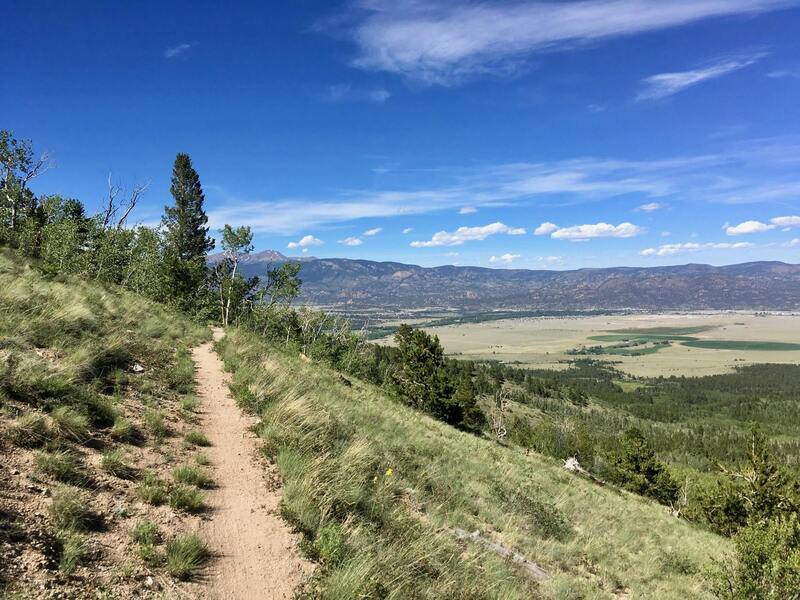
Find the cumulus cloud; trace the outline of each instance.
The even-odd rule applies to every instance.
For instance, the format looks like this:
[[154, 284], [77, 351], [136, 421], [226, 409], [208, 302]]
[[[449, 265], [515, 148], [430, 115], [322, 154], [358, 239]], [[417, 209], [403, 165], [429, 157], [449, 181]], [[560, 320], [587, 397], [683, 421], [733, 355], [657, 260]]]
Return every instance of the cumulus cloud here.
[[172, 59], [177, 57], [189, 51], [195, 44], [182, 43], [172, 47], [166, 48], [163, 53], [163, 56], [168, 59]]
[[478, 212], [476, 208], [468, 206], [464, 207], [463, 207], [459, 210], [459, 214], [463, 215], [468, 214], [473, 214]]
[[800, 216], [782, 216], [770, 219], [770, 222], [774, 225], [780, 227], [791, 228], [800, 226]]
[[695, 252], [706, 250], [733, 250], [750, 248], [754, 246], [753, 244], [748, 242], [728, 243], [700, 243], [686, 242], [688, 243], [667, 244], [659, 246], [655, 248], [648, 248], [641, 251], [640, 254], [647, 257], [654, 256], [662, 257]]
[[361, 235], [369, 237], [374, 236], [380, 233], [383, 229], [380, 227], [376, 227], [367, 230]]
[[785, 244], [786, 246], [791, 247], [800, 247], [800, 238], [794, 238]]
[[645, 212], [652, 212], [664, 208], [663, 204], [656, 202], [653, 202], [644, 204], [638, 206], [637, 210]]
[[757, 53], [749, 55], [719, 60], [714, 63], [698, 69], [680, 72], [662, 73], [648, 77], [643, 80], [644, 88], [637, 96], [637, 100], [660, 99], [670, 96], [707, 80], [717, 78], [752, 65], [765, 56], [765, 53]]
[[558, 228], [551, 233], [551, 238], [573, 241], [586, 241], [597, 238], [630, 238], [644, 233], [644, 230], [638, 226], [628, 222], [621, 223], [616, 225], [600, 222], [601, 223], [579, 225], [563, 228]]
[[312, 246], [319, 246], [325, 243], [312, 235], [306, 235], [296, 242], [289, 242], [286, 247], [290, 249], [294, 249], [301, 248], [306, 249]]
[[481, 241], [490, 236], [498, 234], [519, 235], [524, 234], [525, 230], [521, 228], [512, 228], [500, 222], [496, 222], [485, 226], [471, 227], [459, 227], [455, 232], [440, 231], [434, 234], [430, 241], [415, 241], [410, 243], [411, 247], [420, 248], [427, 247], [450, 246], [460, 245], [468, 241]]
[[607, 39], [669, 28], [711, 18], [742, 14], [755, 14], [793, 5], [792, 0], [664, 0], [660, 2], [637, 0], [578, 0], [515, 2], [454, 2], [447, 0], [371, 0], [358, 2], [344, 20], [340, 15], [320, 25], [319, 30], [344, 29], [359, 49], [353, 63], [358, 68], [391, 72], [429, 84], [452, 85], [477, 75], [514, 73], [524, 66], [526, 59], [533, 54], [570, 48]]
[[776, 225], [772, 224], [768, 224], [755, 220], [749, 220], [734, 226], [726, 225], [724, 228], [726, 234], [731, 236], [756, 233], [762, 233], [774, 229]]
[[348, 246], [359, 246], [363, 244], [363, 240], [357, 237], [348, 237], [342, 240], [339, 240], [339, 243]]
[[413, 228], [411, 227], [407, 227], [402, 230], [402, 234], [409, 234], [413, 232]]
[[553, 223], [549, 222], [544, 222], [535, 229], [533, 233], [538, 236], [544, 235], [548, 235], [552, 233], [558, 229], [558, 226]]
[[492, 255], [489, 260], [490, 263], [494, 263], [501, 262], [506, 264], [510, 264], [516, 260], [522, 255], [516, 254], [507, 253], [500, 256], [496, 256]]

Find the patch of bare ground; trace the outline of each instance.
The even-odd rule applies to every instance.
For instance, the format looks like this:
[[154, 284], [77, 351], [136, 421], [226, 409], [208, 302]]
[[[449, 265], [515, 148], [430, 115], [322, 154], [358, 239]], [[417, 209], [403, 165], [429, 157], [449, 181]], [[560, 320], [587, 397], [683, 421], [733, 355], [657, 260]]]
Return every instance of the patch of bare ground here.
[[[0, 397], [0, 577], [0, 597], [49, 599], [112, 598], [205, 598], [203, 580], [179, 581], [169, 574], [164, 561], [165, 544], [176, 536], [196, 529], [196, 517], [165, 504], [156, 506], [142, 500], [139, 493], [144, 472], [148, 472], [171, 485], [174, 466], [193, 460], [197, 450], [183, 441], [183, 433], [197, 426], [179, 405], [182, 396], [169, 390], [149, 387], [145, 395], [132, 386], [114, 401], [115, 410], [132, 426], [125, 441], [118, 439], [119, 432], [109, 427], [92, 429], [84, 440], [59, 439], [54, 433], [52, 417], [31, 409], [26, 404]], [[88, 521], [78, 530], [66, 534], [55, 526], [53, 512], [54, 498], [64, 489], [76, 493]], [[21, 415], [42, 415], [51, 432], [47, 442], [12, 443], [10, 433]], [[40, 456], [65, 452], [77, 457], [81, 475], [65, 483], [63, 475], [43, 472]], [[132, 534], [135, 525], [143, 521], [155, 523], [160, 533], [152, 556], [146, 560]], [[142, 397], [157, 407], [165, 431], [157, 436], [149, 431]], [[125, 466], [124, 472], [109, 473], [102, 456], [116, 450]], [[63, 561], [67, 555], [76, 557], [76, 564], [71, 566]], [[147, 371], [130, 376], [147, 378]]]
[[[226, 599], [251, 598], [263, 600], [292, 598], [311, 572], [312, 565], [301, 558], [297, 547], [298, 539], [278, 514], [280, 499], [279, 478], [275, 468], [259, 457], [257, 436], [251, 430], [256, 418], [244, 414], [237, 406], [228, 389], [228, 377], [210, 342], [193, 349], [193, 357], [197, 366], [198, 395], [201, 399], [200, 425], [212, 444], [206, 451], [213, 470], [215, 486], [208, 495], [209, 517], [199, 522], [199, 529], [215, 555], [207, 570], [208, 595], [212, 598]], [[218, 339], [223, 333], [217, 330], [214, 337]]]

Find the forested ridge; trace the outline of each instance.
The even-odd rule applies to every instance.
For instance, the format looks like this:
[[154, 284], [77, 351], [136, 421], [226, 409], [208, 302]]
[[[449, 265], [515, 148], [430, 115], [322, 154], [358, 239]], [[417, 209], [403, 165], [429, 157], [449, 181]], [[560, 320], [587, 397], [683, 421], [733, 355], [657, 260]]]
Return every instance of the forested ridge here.
[[[302, 286], [300, 266], [287, 261], [256, 275], [243, 276], [242, 259], [254, 251], [251, 228], [225, 225], [220, 234], [223, 258], [209, 265], [207, 258], [215, 246], [207, 224], [201, 180], [188, 154], [178, 154], [173, 166], [171, 200], [158, 227], [130, 226], [129, 220], [144, 189], [142, 185], [126, 191], [110, 185], [107, 203], [97, 214], [89, 215], [80, 200], [34, 194], [29, 186], [47, 164], [35, 155], [32, 144], [0, 132], [0, 243], [52, 281], [82, 280], [112, 289], [124, 289], [174, 310], [196, 323], [235, 327], [256, 339], [252, 348], [267, 348], [336, 370], [341, 385], [351, 387], [353, 378], [374, 386], [394, 401], [470, 435], [518, 453], [533, 451], [558, 459], [576, 459], [588, 477], [654, 500], [694, 527], [732, 537], [737, 551], [731, 560], [711, 568], [702, 580], [720, 598], [793, 598], [800, 587], [800, 483], [796, 475], [800, 458], [800, 365], [752, 365], [730, 374], [696, 378], [634, 379], [590, 360], [577, 360], [565, 371], [529, 370], [494, 362], [480, 363], [446, 358], [438, 338], [403, 324], [395, 334], [396, 348], [372, 344], [343, 317], [295, 305]], [[398, 522], [361, 513], [364, 505], [337, 500], [329, 508], [336, 516], [329, 529], [304, 520], [308, 515], [295, 506], [288, 516], [308, 538], [311, 555], [333, 569], [337, 559], [320, 535], [344, 539], [349, 509], [366, 529]], [[2, 393], [47, 412], [53, 408], [36, 402], [50, 394], [17, 384], [13, 346], [7, 344]], [[244, 374], [232, 386], [239, 402], [257, 412], [271, 409], [255, 391], [254, 374]], [[551, 529], [543, 536], [559, 538], [561, 518], [545, 503], [532, 508]], [[365, 503], [388, 515], [392, 510], [371, 495]], [[287, 447], [311, 443], [279, 431]], [[242, 352], [230, 348], [227, 359], [234, 370]], [[504, 488], [501, 495], [509, 505], [523, 502]], [[77, 405], [76, 412], [94, 414], [97, 407]], [[377, 598], [389, 589], [384, 586], [371, 591]], [[116, 417], [109, 412], [106, 425], [113, 425]]]

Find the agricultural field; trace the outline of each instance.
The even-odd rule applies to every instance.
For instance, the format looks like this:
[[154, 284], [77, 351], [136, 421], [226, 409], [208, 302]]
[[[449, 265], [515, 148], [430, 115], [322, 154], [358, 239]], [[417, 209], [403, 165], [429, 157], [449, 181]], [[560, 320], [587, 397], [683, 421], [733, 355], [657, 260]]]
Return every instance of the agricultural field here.
[[427, 331], [438, 335], [447, 353], [457, 357], [498, 360], [509, 363], [556, 369], [564, 368], [575, 358], [590, 358], [609, 362], [619, 369], [634, 376], [666, 376], [675, 375], [700, 376], [729, 372], [738, 366], [761, 363], [800, 363], [800, 315], [778, 314], [759, 315], [740, 312], [708, 312], [704, 313], [593, 316], [583, 317], [536, 317], [428, 327]]

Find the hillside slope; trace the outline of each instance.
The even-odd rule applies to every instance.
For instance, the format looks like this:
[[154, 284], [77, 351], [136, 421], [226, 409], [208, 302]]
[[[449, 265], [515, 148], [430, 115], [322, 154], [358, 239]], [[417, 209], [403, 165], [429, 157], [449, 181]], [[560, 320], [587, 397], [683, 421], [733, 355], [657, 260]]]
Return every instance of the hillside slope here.
[[[306, 536], [306, 550], [323, 564], [316, 572], [318, 597], [342, 599], [360, 597], [415, 598], [706, 598], [701, 570], [729, 547], [729, 542], [669, 515], [663, 507], [637, 496], [583, 480], [564, 471], [558, 461], [458, 431], [393, 401], [373, 385], [342, 379], [336, 372], [275, 350], [242, 331], [232, 330], [219, 346], [227, 367], [234, 373], [232, 387], [241, 404], [262, 416], [259, 433], [264, 440], [265, 453], [276, 461], [285, 482], [283, 514]], [[494, 552], [499, 548], [518, 551], [549, 574], [539, 579]], [[478, 532], [482, 540], [496, 544], [492, 550], [484, 544], [458, 539], [457, 531]]]
[[[401, 263], [331, 258], [322, 259], [302, 258], [303, 299], [316, 305], [341, 306], [351, 309], [379, 309], [448, 308], [465, 311], [482, 311], [500, 309], [529, 310], [643, 309], [648, 310], [679, 309], [734, 309], [793, 310], [800, 308], [800, 266], [777, 262], [758, 262], [716, 267], [698, 264], [658, 267], [620, 267], [559, 271], [447, 266], [428, 268]], [[246, 258], [242, 271], [249, 276], [263, 274], [269, 264], [290, 260], [276, 251], [266, 251]]]
[[0, 469], [0, 598], [148, 598], [198, 596], [197, 583], [178, 581], [187, 578], [194, 566], [177, 556], [191, 546], [202, 549], [188, 533], [197, 528], [190, 513], [203, 509], [202, 493], [178, 482], [175, 467], [194, 465], [199, 455], [187, 434], [195, 429], [194, 366], [187, 348], [211, 336], [209, 331], [162, 307], [133, 294], [65, 277], [48, 278], [3, 250], [0, 254]]

